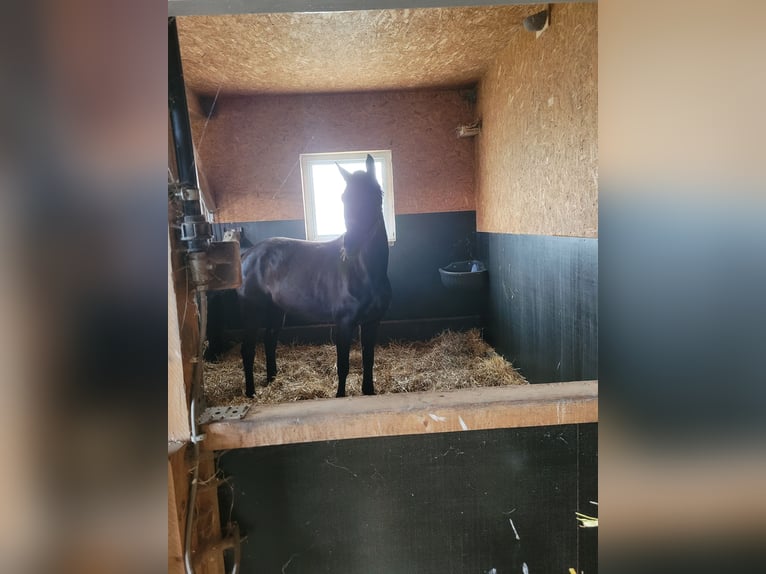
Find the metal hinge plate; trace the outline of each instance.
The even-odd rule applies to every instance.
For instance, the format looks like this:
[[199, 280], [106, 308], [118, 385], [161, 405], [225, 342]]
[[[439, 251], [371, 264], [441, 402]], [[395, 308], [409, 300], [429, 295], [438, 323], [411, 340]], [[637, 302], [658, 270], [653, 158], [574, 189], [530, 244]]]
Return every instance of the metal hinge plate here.
[[198, 424], [202, 425], [223, 420], [237, 420], [242, 419], [249, 409], [250, 405], [243, 404], [243, 405], [211, 407], [205, 409], [198, 419]]

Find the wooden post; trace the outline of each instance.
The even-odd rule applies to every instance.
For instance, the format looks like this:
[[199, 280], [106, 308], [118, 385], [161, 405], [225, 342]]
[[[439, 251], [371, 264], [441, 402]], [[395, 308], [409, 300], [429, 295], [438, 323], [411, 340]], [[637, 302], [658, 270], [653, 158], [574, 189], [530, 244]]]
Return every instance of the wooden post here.
[[187, 469], [185, 463], [185, 445], [169, 454], [168, 461], [168, 574], [184, 574], [184, 529], [188, 491]]
[[[199, 318], [193, 292], [189, 288], [181, 251], [173, 250], [174, 238], [171, 233], [169, 237], [168, 312], [168, 563], [168, 572], [182, 574], [184, 570], [184, 546], [191, 464], [190, 455], [192, 450], [187, 444], [190, 438], [189, 405], [193, 372], [192, 363], [199, 349]], [[220, 547], [221, 532], [217, 492], [217, 488], [198, 488], [195, 507], [196, 517], [192, 540], [193, 559], [195, 566], [195, 574], [224, 574], [223, 555], [221, 551], [209, 551], [200, 556], [199, 549]], [[199, 480], [202, 484], [214, 480], [216, 469], [212, 453], [203, 452], [199, 461]]]
[[187, 394], [184, 378], [184, 368], [181, 345], [181, 333], [179, 327], [176, 294], [173, 278], [173, 270], [171, 260], [170, 238], [168, 238], [168, 441], [182, 443], [188, 440], [190, 436], [188, 404], [186, 398]]

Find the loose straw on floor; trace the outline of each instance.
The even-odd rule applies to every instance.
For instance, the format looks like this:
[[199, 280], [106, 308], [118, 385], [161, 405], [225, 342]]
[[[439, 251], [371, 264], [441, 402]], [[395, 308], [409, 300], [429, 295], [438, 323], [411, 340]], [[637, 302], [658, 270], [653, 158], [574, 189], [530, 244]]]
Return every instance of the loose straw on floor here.
[[[465, 332], [446, 331], [427, 342], [394, 342], [376, 347], [374, 376], [376, 394], [383, 394], [422, 391], [435, 391], [482, 387], [527, 384], [526, 380], [485, 342], [477, 329]], [[268, 387], [257, 386], [266, 378], [262, 345], [258, 346], [254, 368], [256, 388], [255, 404], [275, 404], [317, 398], [334, 397], [337, 388], [336, 353], [334, 345], [289, 346], [280, 344], [277, 349], [278, 376]], [[244, 396], [244, 379], [239, 349], [236, 344], [219, 363], [205, 363], [205, 390], [208, 406], [232, 405], [252, 402]], [[357, 341], [352, 348], [350, 359], [350, 372], [347, 382], [347, 396], [361, 395], [361, 352]]]

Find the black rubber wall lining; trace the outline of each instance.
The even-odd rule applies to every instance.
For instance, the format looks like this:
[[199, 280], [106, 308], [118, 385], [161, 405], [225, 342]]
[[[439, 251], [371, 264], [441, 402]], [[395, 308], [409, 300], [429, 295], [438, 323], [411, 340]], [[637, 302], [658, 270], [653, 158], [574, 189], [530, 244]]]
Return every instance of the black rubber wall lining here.
[[[533, 383], [598, 379], [598, 239], [483, 233], [475, 233], [475, 211], [397, 216], [397, 240], [390, 250], [389, 275], [394, 296], [384, 321], [401, 321], [391, 335], [402, 339], [427, 339], [443, 328], [463, 328], [479, 324], [484, 326], [486, 339]], [[450, 262], [478, 257], [488, 265], [489, 288], [477, 291], [448, 290], [441, 284], [438, 269]], [[274, 236], [304, 238], [303, 221], [277, 221], [273, 222], [248, 222], [216, 225], [216, 235], [220, 238], [225, 228], [243, 227], [245, 239], [251, 242]], [[238, 307], [232, 293], [221, 292], [210, 299], [210, 332], [235, 330], [240, 327]], [[318, 336], [330, 340], [330, 329], [285, 335], [314, 341]], [[288, 318], [287, 326], [306, 326], [298, 318]]]
[[596, 574], [596, 532], [578, 528], [575, 511], [597, 516], [598, 507], [589, 502], [597, 500], [597, 424], [588, 424], [336, 441], [227, 451], [219, 457], [219, 466], [231, 482], [221, 489], [221, 510], [225, 524], [230, 512], [248, 538], [242, 548], [242, 572], [321, 573], [487, 573], [494, 567], [496, 574], [521, 573], [525, 562], [530, 573], [579, 571]]
[[485, 320], [487, 341], [500, 353], [513, 363], [530, 382], [537, 383], [598, 379], [598, 239], [484, 233], [477, 233], [477, 240], [479, 257], [486, 262], [489, 273], [489, 290]]

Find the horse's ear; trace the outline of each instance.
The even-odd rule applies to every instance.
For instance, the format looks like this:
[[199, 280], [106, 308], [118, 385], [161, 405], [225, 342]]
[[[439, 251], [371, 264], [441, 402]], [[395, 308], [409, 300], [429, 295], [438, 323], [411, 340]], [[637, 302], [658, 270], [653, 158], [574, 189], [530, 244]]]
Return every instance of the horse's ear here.
[[338, 168], [345, 181], [348, 183], [351, 176], [351, 173], [346, 170], [342, 167], [336, 162], [336, 165]]
[[375, 163], [373, 157], [369, 154], [368, 153], [366, 160], [366, 170], [368, 174], [374, 177], [375, 175]]

